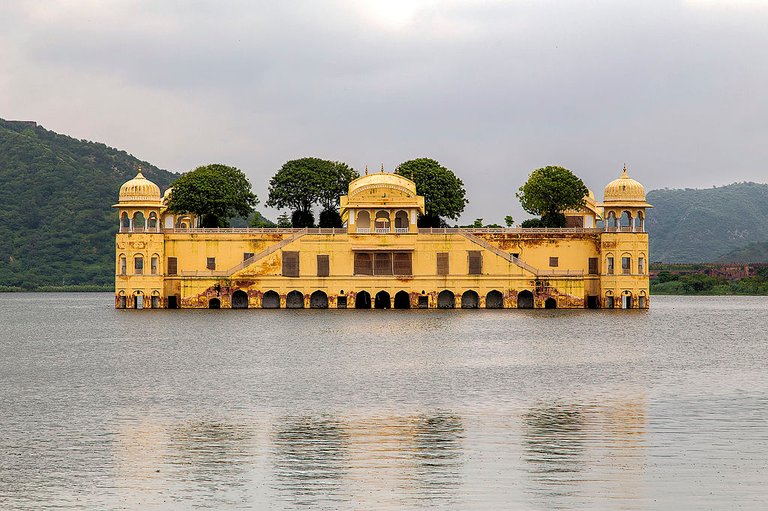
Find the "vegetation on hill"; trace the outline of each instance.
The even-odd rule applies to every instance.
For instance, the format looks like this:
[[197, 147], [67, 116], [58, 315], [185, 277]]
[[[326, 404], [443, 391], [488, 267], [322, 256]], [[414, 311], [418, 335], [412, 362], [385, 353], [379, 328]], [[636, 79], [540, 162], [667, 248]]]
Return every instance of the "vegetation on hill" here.
[[735, 249], [720, 257], [718, 262], [729, 263], [763, 263], [768, 262], [768, 241], [751, 243], [743, 247]]
[[647, 225], [650, 235], [650, 253], [653, 261], [672, 262], [708, 262], [726, 259], [725, 255], [750, 243], [768, 241], [768, 184], [738, 183], [726, 186], [707, 189], [666, 189], [650, 191], [647, 195], [648, 202], [655, 206], [647, 214]]
[[697, 273], [684, 275], [678, 275], [663, 271], [658, 274], [656, 278], [651, 279], [651, 294], [692, 295], [768, 295], [768, 267], [757, 269], [757, 275], [730, 281], [724, 278]]
[[31, 123], [0, 120], [0, 241], [0, 287], [4, 289], [38, 289], [44, 286], [114, 285], [114, 237], [118, 226], [117, 217], [111, 205], [116, 203], [121, 184], [135, 176], [139, 162], [146, 177], [165, 189], [178, 175], [158, 168], [127, 153], [104, 145], [60, 135]]

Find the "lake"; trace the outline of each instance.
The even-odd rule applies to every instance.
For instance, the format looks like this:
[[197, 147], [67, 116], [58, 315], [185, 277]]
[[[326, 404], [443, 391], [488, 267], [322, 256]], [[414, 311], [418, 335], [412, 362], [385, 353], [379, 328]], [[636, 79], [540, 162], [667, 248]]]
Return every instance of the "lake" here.
[[768, 297], [653, 297], [650, 311], [542, 310], [114, 310], [112, 294], [0, 294], [0, 508], [7, 509], [487, 509], [765, 509], [768, 504]]

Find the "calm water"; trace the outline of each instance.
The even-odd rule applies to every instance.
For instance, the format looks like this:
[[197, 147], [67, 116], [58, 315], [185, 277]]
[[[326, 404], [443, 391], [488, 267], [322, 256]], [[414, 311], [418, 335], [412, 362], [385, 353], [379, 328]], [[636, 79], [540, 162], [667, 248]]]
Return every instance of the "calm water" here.
[[766, 509], [768, 505], [768, 298], [655, 298], [651, 312], [591, 311], [259, 311], [114, 311], [111, 294], [1, 294], [0, 305], [0, 509], [417, 509]]

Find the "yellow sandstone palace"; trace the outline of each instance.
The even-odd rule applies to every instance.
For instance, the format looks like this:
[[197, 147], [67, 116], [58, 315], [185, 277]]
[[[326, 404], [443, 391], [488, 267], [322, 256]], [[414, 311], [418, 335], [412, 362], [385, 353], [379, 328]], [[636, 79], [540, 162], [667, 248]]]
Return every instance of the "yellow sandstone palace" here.
[[416, 194], [415, 183], [402, 176], [383, 172], [362, 176], [349, 184], [348, 195], [341, 197], [340, 211], [345, 227], [334, 229], [199, 228], [194, 216], [170, 214], [165, 205], [171, 189], [162, 196], [159, 187], [139, 174], [120, 188], [118, 205], [121, 226], [116, 238], [116, 308], [588, 308], [648, 309], [648, 236], [645, 230], [646, 199], [643, 185], [627, 176], [626, 167], [620, 177], [605, 186], [604, 203], [597, 203], [591, 191], [582, 211], [566, 211], [567, 227], [560, 229], [487, 228], [417, 228], [417, 216], [424, 211], [424, 198]]

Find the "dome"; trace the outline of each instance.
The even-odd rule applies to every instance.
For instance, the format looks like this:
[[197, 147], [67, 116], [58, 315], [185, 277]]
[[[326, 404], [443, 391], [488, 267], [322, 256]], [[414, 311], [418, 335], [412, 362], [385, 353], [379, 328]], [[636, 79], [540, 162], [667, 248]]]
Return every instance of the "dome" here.
[[160, 188], [154, 183], [146, 179], [143, 175], [140, 168], [138, 174], [132, 179], [123, 184], [120, 189], [119, 198], [119, 203], [159, 203], [161, 199]]
[[621, 176], [608, 184], [605, 188], [604, 193], [604, 199], [605, 203], [627, 202], [636, 203], [645, 203], [646, 199], [645, 191], [643, 185], [637, 181], [629, 177], [625, 166]]
[[172, 192], [173, 187], [169, 187], [163, 194], [162, 199], [162, 203], [167, 206], [168, 202], [170, 199]]
[[414, 182], [407, 178], [398, 174], [392, 173], [387, 173], [381, 172], [364, 175], [352, 181], [349, 186], [348, 194], [351, 196], [363, 191], [373, 188], [382, 189], [389, 188], [398, 189], [411, 196], [416, 196], [416, 186]]

